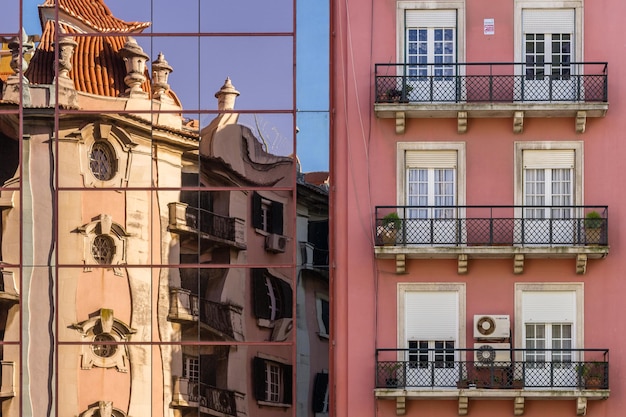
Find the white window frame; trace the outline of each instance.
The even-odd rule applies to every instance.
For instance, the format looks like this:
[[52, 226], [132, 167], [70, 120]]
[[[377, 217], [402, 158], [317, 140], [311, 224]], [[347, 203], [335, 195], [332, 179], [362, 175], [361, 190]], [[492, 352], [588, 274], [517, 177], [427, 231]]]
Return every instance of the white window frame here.
[[430, 10], [455, 9], [457, 13], [456, 46], [456, 62], [465, 62], [465, 43], [466, 39], [465, 32], [465, 0], [445, 0], [441, 1], [427, 0], [413, 0], [411, 1], [397, 1], [397, 12], [396, 16], [397, 38], [396, 62], [400, 63], [404, 61], [406, 47], [405, 42], [406, 31], [405, 22], [405, 15], [407, 10]]
[[515, 62], [524, 62], [524, 53], [523, 46], [524, 42], [523, 37], [522, 18], [524, 9], [574, 9], [575, 13], [575, 31], [573, 41], [574, 45], [573, 53], [575, 62], [584, 62], [584, 49], [583, 45], [584, 33], [583, 34], [584, 25], [583, 0], [556, 0], [552, 1], [538, 0], [514, 0], [514, 52]]
[[[329, 299], [328, 295], [316, 293], [316, 314], [318, 325], [319, 333], [318, 331], [318, 336], [324, 338], [329, 339], [329, 330], [324, 323], [322, 309], [323, 302], [327, 303], [330, 309]], [[329, 313], [328, 321], [330, 326], [330, 311]]]
[[465, 142], [398, 142], [397, 147], [397, 160], [396, 164], [397, 172], [397, 177], [396, 204], [399, 206], [406, 205], [406, 193], [407, 187], [406, 180], [406, 155], [407, 151], [438, 151], [453, 150], [457, 152], [456, 181], [456, 204], [462, 206], [466, 204], [466, 155]]
[[[405, 313], [406, 309], [405, 302], [405, 296], [407, 292], [456, 292], [458, 295], [458, 312], [459, 314], [458, 321], [457, 348], [463, 350], [466, 346], [466, 283], [397, 283], [397, 307], [398, 333], [397, 346], [402, 347], [408, 347], [405, 332], [406, 325], [405, 320]], [[404, 352], [399, 352], [398, 356], [398, 360], [404, 360]]]
[[[573, 336], [574, 342], [572, 347], [576, 349], [582, 349], [584, 345], [584, 283], [515, 283], [515, 319], [514, 334], [515, 348], [522, 349], [525, 347], [524, 330], [525, 326], [523, 313], [523, 296], [524, 292], [575, 292], [576, 306], [575, 319]], [[519, 350], [516, 354], [516, 360], [522, 360], [523, 354]], [[584, 360], [581, 354], [578, 360]]]
[[[554, 150], [573, 150], [575, 154], [574, 159], [573, 179], [574, 183], [572, 205], [583, 206], [584, 186], [583, 182], [584, 176], [584, 153], [583, 155], [584, 145], [583, 141], [531, 141], [529, 142], [515, 142], [514, 147], [515, 157], [514, 184], [515, 189], [514, 204], [518, 206], [524, 205], [524, 192], [523, 188], [524, 180], [524, 165], [523, 154], [524, 150], [543, 150], [547, 151]], [[516, 211], [516, 217], [521, 217], [521, 212], [518, 208]]]

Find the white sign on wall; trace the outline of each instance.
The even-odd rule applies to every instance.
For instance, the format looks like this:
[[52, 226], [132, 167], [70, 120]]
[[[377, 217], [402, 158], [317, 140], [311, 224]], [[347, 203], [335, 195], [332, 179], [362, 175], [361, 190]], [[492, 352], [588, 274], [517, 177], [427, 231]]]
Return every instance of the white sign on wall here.
[[495, 23], [493, 18], [485, 18], [484, 21], [484, 35], [494, 35], [495, 33]]

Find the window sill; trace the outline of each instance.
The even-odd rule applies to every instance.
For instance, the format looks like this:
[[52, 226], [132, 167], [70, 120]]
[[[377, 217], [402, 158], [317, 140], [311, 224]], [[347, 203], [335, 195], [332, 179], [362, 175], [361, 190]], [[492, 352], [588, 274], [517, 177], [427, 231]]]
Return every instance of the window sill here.
[[290, 408], [291, 406], [291, 404], [287, 404], [274, 402], [264, 401], [257, 401], [257, 404], [260, 406], [264, 406], [282, 408]]

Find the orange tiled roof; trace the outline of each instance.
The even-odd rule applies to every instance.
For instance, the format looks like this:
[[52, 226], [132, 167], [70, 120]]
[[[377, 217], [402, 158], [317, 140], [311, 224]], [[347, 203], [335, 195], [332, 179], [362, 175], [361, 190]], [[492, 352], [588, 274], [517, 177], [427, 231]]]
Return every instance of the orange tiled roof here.
[[[69, 74], [74, 83], [76, 90], [87, 93], [111, 97], [119, 97], [127, 88], [124, 79], [126, 75], [126, 70], [122, 57], [118, 54], [128, 39], [126, 36], [118, 36], [102, 35], [100, 36], [75, 36], [74, 39], [77, 43], [72, 61], [72, 69]], [[55, 25], [53, 20], [47, 20], [44, 25], [40, 42], [25, 74], [31, 84], [52, 84], [54, 77], [54, 59]], [[108, 27], [107, 31], [115, 30], [121, 32], [121, 25], [137, 26], [137, 22], [126, 23], [112, 16], [109, 10], [101, 0], [59, 0], [59, 7], [79, 18], [87, 21], [75, 13], [89, 12], [89, 17], [99, 16], [98, 21], [107, 22]], [[147, 68], [145, 73], [146, 79], [142, 86], [143, 91], [151, 94], [151, 86], [149, 73]], [[59, 22], [59, 27], [63, 33], [73, 34], [77, 33], [75, 29]], [[173, 91], [169, 90], [168, 94], [180, 106], [180, 101]], [[47, 0], [43, 7], [54, 7], [55, 0]]]
[[102, 0], [46, 0], [44, 4], [38, 7], [43, 8], [54, 8], [57, 1], [59, 6], [59, 10], [64, 12], [94, 29], [95, 31], [104, 33], [109, 32], [139, 32], [150, 26], [150, 22], [127, 22], [113, 16], [109, 9]]
[[[128, 88], [124, 82], [126, 71], [124, 63], [118, 53], [128, 38], [117, 36], [80, 37], [74, 39], [77, 43], [73, 58], [73, 67], [69, 75], [74, 81], [75, 88], [79, 91], [105, 96], [117, 97]], [[48, 21], [45, 25], [40, 43], [25, 74], [29, 81], [34, 84], [52, 84], [54, 76], [54, 41], [55, 26], [53, 21]], [[149, 77], [146, 70], [146, 80], [142, 87], [144, 91], [150, 92], [150, 84]], [[75, 33], [73, 29], [63, 25], [59, 26], [67, 33]]]

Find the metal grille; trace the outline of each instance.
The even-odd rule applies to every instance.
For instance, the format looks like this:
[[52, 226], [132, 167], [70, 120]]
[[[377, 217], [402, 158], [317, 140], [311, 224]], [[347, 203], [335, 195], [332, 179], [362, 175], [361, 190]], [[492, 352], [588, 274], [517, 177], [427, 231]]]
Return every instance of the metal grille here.
[[[472, 360], [458, 360], [444, 367], [436, 361], [419, 362], [419, 367], [410, 361], [378, 360], [376, 364], [376, 388], [459, 388], [519, 389], [528, 388], [561, 389], [609, 389], [609, 373], [608, 350], [600, 349], [573, 349], [573, 350], [597, 360], [562, 362], [538, 362], [519, 360], [503, 362], [494, 361], [487, 363], [474, 361], [474, 349], [455, 349], [456, 356], [470, 358]], [[409, 349], [378, 349], [377, 354], [394, 352], [395, 353], [407, 351]], [[528, 350], [520, 349], [511, 349], [513, 358], [517, 352], [523, 357]]]
[[[376, 211], [376, 245], [473, 246], [533, 246], [537, 245], [558, 246], [578, 246], [595, 245], [606, 246], [608, 242], [608, 209], [604, 206], [595, 208], [602, 213], [601, 218], [596, 220], [593, 228], [589, 227], [591, 222], [584, 215], [592, 206], [567, 206], [571, 212], [579, 215], [559, 218], [536, 218], [512, 217], [517, 208], [523, 213], [522, 207], [510, 206], [458, 206], [450, 207], [456, 214], [456, 218], [413, 218], [407, 217], [419, 207], [407, 206], [377, 206]], [[397, 212], [400, 218], [392, 224], [384, 217], [390, 212]], [[550, 207], [537, 207], [532, 208], [550, 209], [555, 208], [564, 209], [566, 206]], [[429, 212], [436, 207], [420, 207]]]
[[[376, 103], [417, 103], [440, 102], [607, 102], [608, 63], [604, 62], [591, 62], [587, 63], [568, 63], [569, 72], [566, 76], [559, 73], [542, 77], [528, 76], [528, 69], [525, 63], [464, 63], [450, 64], [455, 67], [450, 76], [427, 75], [413, 76], [411, 72], [412, 64], [375, 64]], [[419, 64], [425, 67], [433, 67], [441, 64]], [[434, 69], [426, 72], [432, 74]]]

